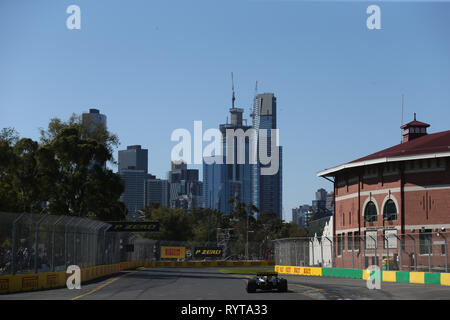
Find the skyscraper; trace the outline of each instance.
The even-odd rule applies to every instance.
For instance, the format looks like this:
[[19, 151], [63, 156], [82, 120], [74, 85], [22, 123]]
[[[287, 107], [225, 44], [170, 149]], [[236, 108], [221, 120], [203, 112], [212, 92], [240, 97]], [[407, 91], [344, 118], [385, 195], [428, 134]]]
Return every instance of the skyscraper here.
[[97, 109], [89, 109], [89, 113], [83, 113], [82, 116], [82, 120], [83, 124], [87, 125], [88, 129], [88, 131], [92, 131], [93, 130], [100, 124], [104, 126], [105, 129], [107, 125], [107, 119], [106, 115], [99, 113], [101, 112]]
[[140, 145], [134, 145], [130, 146], [127, 146], [127, 150], [119, 150], [119, 174], [123, 170], [129, 170], [127, 169], [138, 170], [143, 170], [146, 174], [148, 171], [148, 149], [142, 149]]
[[[204, 190], [203, 197], [205, 200], [204, 205], [213, 209], [218, 209], [224, 213], [228, 213], [233, 209], [229, 202], [230, 199], [238, 198], [240, 202], [247, 204], [252, 203], [252, 168], [257, 164], [250, 164], [250, 140], [244, 136], [240, 138], [238, 133], [240, 129], [244, 132], [253, 127], [244, 124], [243, 113], [243, 109], [234, 107], [230, 108], [231, 123], [220, 124], [219, 128], [222, 134], [222, 163], [216, 163], [208, 164], [205, 160], [209, 162], [208, 158], [204, 159], [203, 166], [203, 174]], [[230, 148], [228, 151], [232, 151], [234, 159], [233, 163], [226, 163], [231, 161], [227, 159], [227, 147]], [[233, 140], [227, 144], [227, 130], [233, 130], [235, 134], [230, 136]], [[244, 163], [238, 163], [238, 152], [244, 151]], [[243, 147], [241, 151], [240, 147], [242, 142]]]
[[313, 208], [318, 209], [324, 209], [326, 208], [327, 196], [327, 192], [325, 189], [321, 188], [317, 190], [315, 194], [315, 200], [312, 201], [312, 204]]
[[[252, 169], [252, 184], [254, 185], [252, 198], [254, 203], [260, 203], [257, 206], [261, 212], [266, 211], [272, 211], [282, 218], [282, 148], [280, 145], [279, 150], [279, 169], [277, 173], [273, 175], [261, 175], [261, 170], [264, 166], [258, 161], [257, 167]], [[253, 119], [252, 124], [258, 133], [261, 130], [267, 130], [267, 155], [271, 157], [271, 129], [277, 129], [277, 109], [276, 98], [273, 93], [265, 93], [256, 95], [254, 102], [254, 106], [252, 115]], [[258, 142], [258, 153], [261, 146], [260, 142]]]
[[154, 204], [157, 203], [162, 206], [167, 207], [169, 206], [169, 184], [168, 180], [160, 179], [147, 179], [145, 182], [145, 205], [152, 203]]
[[156, 178], [148, 173], [148, 149], [142, 149], [140, 145], [127, 146], [127, 150], [119, 150], [119, 173], [125, 183], [125, 190], [120, 199], [125, 203], [128, 213], [129, 218], [134, 219], [136, 216], [136, 211], [141, 210], [146, 204], [145, 198], [146, 194], [145, 192], [146, 182], [147, 179], [154, 179]]
[[125, 192], [121, 195], [120, 200], [124, 202], [128, 211], [128, 217], [134, 220], [137, 211], [142, 209], [145, 205], [145, 181], [148, 177], [148, 174], [143, 170], [123, 169], [119, 173], [123, 180], [125, 184]]
[[172, 208], [180, 208], [184, 210], [199, 207], [203, 205], [202, 190], [202, 183], [199, 179], [199, 173], [197, 169], [187, 169], [187, 164], [183, 162], [179, 163], [171, 162], [171, 170], [168, 174], [169, 190], [169, 206]]

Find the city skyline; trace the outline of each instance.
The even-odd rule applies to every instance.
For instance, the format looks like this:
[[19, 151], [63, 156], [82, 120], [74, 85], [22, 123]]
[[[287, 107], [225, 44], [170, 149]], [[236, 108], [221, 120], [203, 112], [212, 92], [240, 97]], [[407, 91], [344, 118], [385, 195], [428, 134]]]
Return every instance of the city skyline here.
[[[319, 171], [400, 142], [401, 96], [405, 97], [404, 123], [413, 119], [413, 112], [431, 124], [430, 133], [446, 130], [450, 112], [449, 103], [450, 65], [448, 57], [450, 46], [446, 32], [450, 26], [447, 16], [448, 3], [380, 3], [382, 14], [382, 29], [370, 31], [365, 26], [367, 3], [280, 3], [236, 2], [210, 4], [204, 0], [198, 9], [179, 1], [176, 6], [166, 3], [135, 1], [133, 7], [110, 1], [79, 1], [83, 19], [81, 30], [69, 31], [65, 25], [65, 10], [71, 1], [62, 1], [57, 4], [10, 2], [0, 4], [0, 38], [4, 49], [0, 54], [0, 127], [13, 127], [23, 136], [39, 140], [39, 128], [45, 128], [52, 117], [67, 120], [73, 112], [79, 114], [95, 107], [108, 116], [108, 128], [119, 136], [121, 144], [113, 153], [129, 145], [141, 144], [150, 154], [149, 171], [164, 179], [170, 164], [171, 132], [178, 128], [192, 129], [194, 120], [203, 120], [206, 129], [225, 122], [224, 111], [231, 106], [231, 71], [235, 73], [236, 105], [244, 109], [244, 117], [250, 120], [248, 110], [252, 107], [255, 81], [258, 80], [259, 92], [274, 92], [278, 99], [279, 113], [280, 143], [283, 147], [283, 218], [289, 222], [291, 209], [303, 203], [309, 203], [314, 191], [320, 188], [331, 189], [331, 183], [315, 175]], [[255, 23], [252, 18], [256, 15], [271, 23]], [[11, 32], [21, 36], [10, 37]]]

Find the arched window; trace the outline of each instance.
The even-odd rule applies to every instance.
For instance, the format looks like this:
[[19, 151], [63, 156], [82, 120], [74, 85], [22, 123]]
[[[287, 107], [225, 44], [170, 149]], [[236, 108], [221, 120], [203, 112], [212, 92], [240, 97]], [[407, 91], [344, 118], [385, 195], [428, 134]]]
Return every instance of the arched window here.
[[377, 209], [375, 203], [372, 201], [370, 201], [366, 206], [365, 210], [364, 211], [364, 217], [366, 222], [372, 222], [377, 221]]
[[394, 201], [390, 199], [385, 203], [383, 210], [383, 218], [386, 222], [387, 221], [397, 220], [397, 208]]

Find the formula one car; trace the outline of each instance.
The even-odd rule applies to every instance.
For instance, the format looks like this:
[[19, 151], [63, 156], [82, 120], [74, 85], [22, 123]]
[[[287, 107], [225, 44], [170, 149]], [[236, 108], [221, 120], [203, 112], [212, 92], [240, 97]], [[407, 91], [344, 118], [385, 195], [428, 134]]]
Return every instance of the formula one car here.
[[287, 284], [287, 279], [279, 278], [277, 273], [269, 272], [264, 273], [259, 273], [253, 278], [248, 280], [246, 287], [246, 291], [249, 293], [255, 293], [257, 289], [264, 291], [271, 291], [276, 289], [279, 292], [287, 292], [288, 287]]

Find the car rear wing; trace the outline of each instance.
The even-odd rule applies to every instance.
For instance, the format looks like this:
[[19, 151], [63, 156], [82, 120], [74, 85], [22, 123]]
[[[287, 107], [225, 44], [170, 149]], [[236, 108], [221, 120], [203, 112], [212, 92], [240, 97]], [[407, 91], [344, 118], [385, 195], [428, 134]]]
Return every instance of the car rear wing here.
[[276, 272], [260, 272], [255, 275], [257, 276], [278, 276], [278, 273]]

